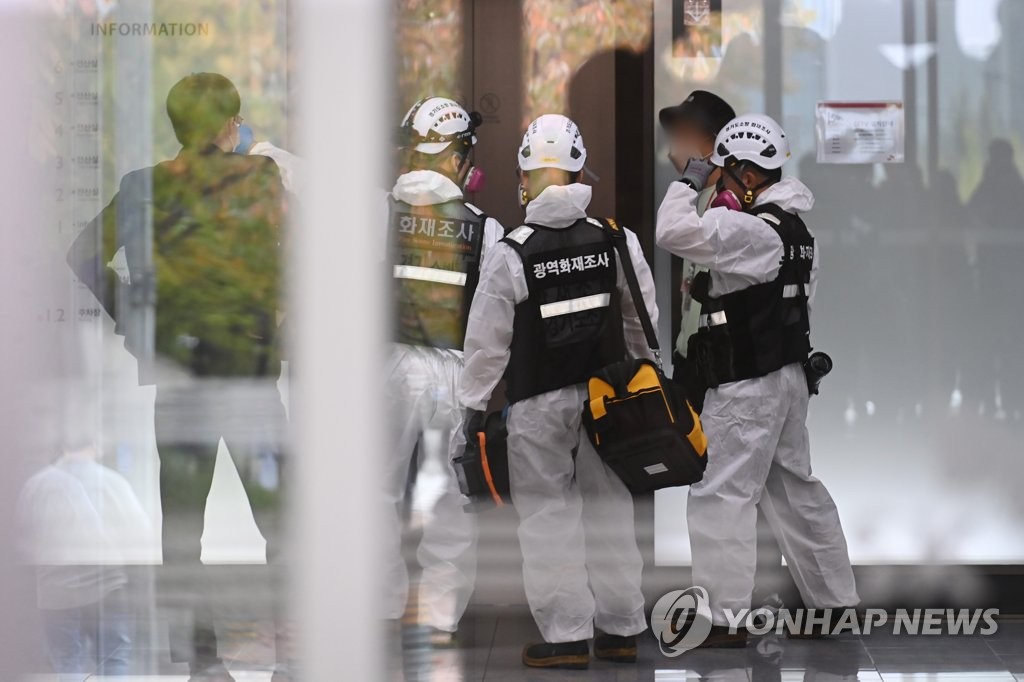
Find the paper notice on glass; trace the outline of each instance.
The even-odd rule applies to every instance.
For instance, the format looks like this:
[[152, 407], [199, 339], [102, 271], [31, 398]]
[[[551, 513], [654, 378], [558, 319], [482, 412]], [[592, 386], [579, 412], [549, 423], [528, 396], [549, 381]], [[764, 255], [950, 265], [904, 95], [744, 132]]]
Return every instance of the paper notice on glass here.
[[902, 102], [820, 102], [817, 107], [817, 159], [818, 163], [843, 164], [901, 163], [905, 161], [905, 127], [904, 108]]

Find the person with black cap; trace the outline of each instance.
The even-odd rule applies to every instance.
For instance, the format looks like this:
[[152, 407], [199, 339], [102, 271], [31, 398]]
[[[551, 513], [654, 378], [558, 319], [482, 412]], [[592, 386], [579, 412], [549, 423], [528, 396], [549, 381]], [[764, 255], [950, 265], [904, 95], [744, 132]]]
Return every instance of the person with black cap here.
[[[737, 116], [735, 111], [724, 99], [710, 92], [698, 90], [693, 92], [679, 105], [663, 108], [659, 113], [659, 119], [662, 127], [669, 139], [669, 159], [681, 174], [690, 158], [708, 158], [712, 155], [715, 139], [723, 127]], [[714, 188], [714, 181], [709, 186]]]
[[[659, 120], [668, 139], [669, 159], [681, 175], [690, 158], [709, 159], [713, 152], [715, 140], [722, 128], [736, 117], [735, 111], [724, 99], [710, 92], [698, 90], [693, 92], [680, 104], [662, 109], [659, 113]], [[700, 385], [692, 368], [686, 361], [687, 345], [690, 337], [698, 331], [700, 307], [689, 294], [691, 282], [702, 269], [690, 260], [684, 260], [682, 271], [682, 307], [681, 322], [673, 359], [674, 379], [683, 386], [696, 409], [700, 411], [704, 400], [704, 387]], [[697, 198], [697, 212], [702, 215], [715, 197], [719, 171], [715, 171]]]
[[[724, 99], [710, 92], [698, 90], [691, 93], [681, 104], [663, 109], [659, 112], [659, 119], [669, 141], [669, 159], [681, 176], [690, 158], [708, 160], [713, 154], [717, 136], [736, 116], [734, 110]], [[688, 398], [699, 414], [703, 409], [707, 387], [696, 371], [693, 363], [687, 360], [689, 339], [699, 330], [701, 305], [691, 295], [693, 282], [701, 272], [709, 271], [687, 258], [682, 260], [681, 320], [673, 356], [673, 380], [682, 386]], [[781, 552], [762, 511], [758, 507], [757, 522], [757, 582], [752, 603], [777, 609], [781, 603], [778, 591], [782, 558]], [[716, 168], [698, 193], [696, 204], [697, 215], [702, 216], [716, 198], [721, 171]]]

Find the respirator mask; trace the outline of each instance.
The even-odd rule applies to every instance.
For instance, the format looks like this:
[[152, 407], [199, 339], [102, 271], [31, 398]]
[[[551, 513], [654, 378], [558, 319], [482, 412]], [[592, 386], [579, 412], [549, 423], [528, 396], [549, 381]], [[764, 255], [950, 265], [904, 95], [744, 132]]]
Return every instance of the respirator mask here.
[[469, 167], [462, 180], [461, 185], [464, 192], [470, 193], [481, 191], [484, 187], [486, 183], [486, 174], [484, 170], [472, 164], [470, 160], [471, 146], [467, 146], [464, 150], [460, 152], [460, 162], [455, 176], [458, 177], [462, 174], [464, 168], [468, 163]]
[[463, 190], [468, 193], [474, 193], [482, 190], [486, 184], [486, 174], [484, 170], [472, 164], [462, 183]]
[[733, 191], [725, 189], [723, 181], [719, 180], [716, 189], [717, 194], [710, 204], [708, 209], [718, 208], [722, 207], [732, 211], [744, 211], [742, 203]]

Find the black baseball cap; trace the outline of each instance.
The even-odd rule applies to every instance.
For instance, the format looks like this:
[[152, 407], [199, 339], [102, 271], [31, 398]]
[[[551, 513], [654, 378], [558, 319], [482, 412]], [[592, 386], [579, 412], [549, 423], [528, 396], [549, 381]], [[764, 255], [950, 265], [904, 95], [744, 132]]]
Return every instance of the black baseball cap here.
[[659, 113], [659, 119], [663, 128], [668, 128], [676, 123], [684, 121], [693, 123], [701, 127], [712, 137], [717, 137], [718, 133], [731, 121], [736, 117], [736, 112], [724, 99], [712, 93], [701, 90], [693, 91], [681, 104], [662, 109]]

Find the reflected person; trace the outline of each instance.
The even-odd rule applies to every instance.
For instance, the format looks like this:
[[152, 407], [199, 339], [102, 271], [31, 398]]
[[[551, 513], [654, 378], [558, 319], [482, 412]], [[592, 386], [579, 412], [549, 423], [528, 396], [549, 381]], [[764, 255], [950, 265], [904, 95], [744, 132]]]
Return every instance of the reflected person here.
[[[126, 175], [110, 204], [78, 236], [67, 255], [69, 265], [115, 320], [115, 332], [125, 337], [125, 348], [137, 358], [140, 384], [156, 385], [155, 429], [160, 461], [160, 484], [163, 515], [163, 564], [160, 585], [165, 604], [172, 595], [192, 624], [171, 629], [171, 658], [189, 662], [193, 680], [232, 680], [218, 655], [213, 617], [225, 604], [214, 602], [212, 579], [227, 576], [201, 567], [201, 539], [206, 498], [210, 490], [219, 440], [223, 438], [244, 479], [259, 529], [267, 541], [268, 564], [279, 559], [279, 503], [286, 418], [275, 382], [280, 372], [281, 231], [285, 218], [284, 192], [278, 167], [267, 157], [236, 154], [241, 102], [236, 86], [219, 74], [197, 73], [180, 80], [168, 93], [166, 108], [181, 149], [175, 158]], [[122, 248], [128, 272], [121, 278], [107, 265]], [[244, 592], [247, 607], [269, 593], [256, 587]], [[280, 570], [271, 573], [276, 587]], [[289, 679], [281, 669], [275, 679]], [[285, 659], [278, 643], [278, 661]]]
[[67, 447], [61, 457], [32, 476], [23, 487], [17, 503], [17, 518], [22, 540], [22, 550], [35, 572], [37, 605], [41, 613], [48, 657], [59, 679], [82, 679], [82, 674], [125, 675], [130, 672], [132, 646], [128, 572], [123, 564], [126, 558], [148, 544], [149, 526], [143, 510], [128, 481], [117, 472], [98, 463], [94, 446], [84, 443]]
[[475, 585], [477, 529], [474, 516], [463, 509], [462, 497], [448, 463], [460, 446], [461, 411], [456, 394], [463, 368], [463, 349], [468, 313], [476, 289], [482, 259], [504, 235], [502, 224], [465, 200], [464, 193], [477, 190], [483, 173], [471, 161], [481, 117], [452, 99], [431, 96], [417, 101], [404, 116], [399, 132], [402, 168], [388, 197], [388, 236], [393, 302], [393, 334], [386, 381], [391, 429], [391, 454], [386, 461], [382, 494], [387, 531], [383, 537], [387, 593], [383, 597], [384, 618], [397, 622], [406, 610], [410, 579], [401, 549], [402, 527], [397, 508], [405, 496], [405, 483], [412, 465], [421, 473], [424, 466], [416, 461], [417, 444], [429, 430], [442, 432], [444, 474], [416, 553], [423, 574], [417, 592], [419, 623], [425, 627], [431, 646], [450, 647]]

